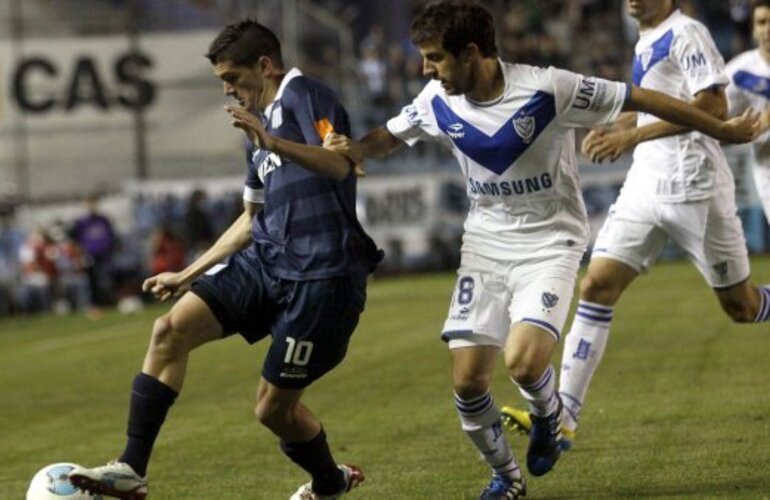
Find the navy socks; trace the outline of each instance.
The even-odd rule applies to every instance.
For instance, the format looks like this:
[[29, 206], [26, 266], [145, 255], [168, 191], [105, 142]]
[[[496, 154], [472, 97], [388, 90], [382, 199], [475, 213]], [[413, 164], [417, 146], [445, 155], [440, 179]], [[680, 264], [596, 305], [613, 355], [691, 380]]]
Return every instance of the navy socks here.
[[157, 436], [169, 410], [178, 395], [176, 391], [153, 377], [140, 372], [134, 379], [131, 394], [127, 433], [127, 442], [125, 450], [117, 460], [129, 464], [140, 476], [145, 477], [148, 463]]
[[283, 452], [294, 462], [309, 473], [313, 479], [312, 490], [319, 495], [334, 495], [346, 487], [344, 473], [339, 469], [332, 456], [327, 441], [325, 432], [322, 428], [318, 435], [309, 441], [289, 443], [282, 440], [280, 444]]

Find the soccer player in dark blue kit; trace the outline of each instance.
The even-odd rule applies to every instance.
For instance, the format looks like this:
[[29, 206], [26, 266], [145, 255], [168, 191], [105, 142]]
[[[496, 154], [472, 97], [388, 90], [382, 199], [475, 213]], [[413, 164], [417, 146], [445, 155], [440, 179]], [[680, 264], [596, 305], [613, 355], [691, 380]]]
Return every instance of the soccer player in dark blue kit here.
[[70, 475], [71, 482], [84, 490], [124, 499], [144, 499], [148, 493], [146, 471], [153, 445], [168, 412], [182, 388], [189, 352], [202, 345], [238, 332], [251, 344], [271, 334], [272, 342], [264, 362], [255, 411], [259, 421], [279, 437], [282, 451], [313, 478], [290, 498], [300, 500], [339, 498], [364, 479], [358, 466], [338, 465], [333, 458], [321, 423], [300, 400], [305, 388], [341, 362], [365, 304], [367, 276], [383, 256], [361, 227], [355, 216], [356, 176], [350, 161], [340, 154], [318, 147], [329, 132], [349, 134], [349, 120], [344, 109], [330, 89], [303, 76], [298, 69], [284, 70], [279, 41], [270, 30], [250, 19], [226, 27], [212, 43], [207, 54], [228, 95], [236, 99], [240, 106], [227, 108], [235, 124], [248, 135], [248, 171], [244, 193], [244, 212], [203, 255], [179, 273], [164, 273], [148, 278], [142, 286], [161, 300], [183, 294], [169, 312], [156, 320], [142, 370], [135, 378], [131, 392], [126, 447], [116, 461], [94, 469], [76, 468]]

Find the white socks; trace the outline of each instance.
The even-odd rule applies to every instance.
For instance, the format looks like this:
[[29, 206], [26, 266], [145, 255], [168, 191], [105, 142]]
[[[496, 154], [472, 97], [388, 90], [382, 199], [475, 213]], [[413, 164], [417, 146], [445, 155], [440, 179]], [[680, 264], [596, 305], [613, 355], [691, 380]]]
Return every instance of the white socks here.
[[495, 473], [512, 479], [517, 479], [521, 477], [521, 472], [510, 447], [503, 433], [499, 409], [495, 406], [491, 396], [488, 392], [483, 395], [469, 400], [463, 400], [456, 393], [454, 396], [456, 408], [460, 417], [462, 427], [486, 462], [494, 469]]
[[770, 320], [770, 286], [766, 285], [758, 286], [760, 294], [760, 307], [757, 315], [754, 320], [755, 323], [764, 322]]
[[550, 415], [556, 411], [558, 407], [558, 403], [555, 390], [555, 376], [553, 367], [549, 365], [539, 380], [531, 384], [525, 385], [518, 384], [515, 380], [512, 379], [514, 383], [518, 385], [520, 393], [529, 403], [530, 407], [530, 411], [534, 416], [543, 417]]
[[559, 392], [564, 405], [563, 426], [570, 430], [575, 430], [579, 416], [591, 380], [602, 358], [608, 339], [614, 308], [581, 300], [578, 305], [575, 317], [570, 331], [566, 336], [561, 368]]

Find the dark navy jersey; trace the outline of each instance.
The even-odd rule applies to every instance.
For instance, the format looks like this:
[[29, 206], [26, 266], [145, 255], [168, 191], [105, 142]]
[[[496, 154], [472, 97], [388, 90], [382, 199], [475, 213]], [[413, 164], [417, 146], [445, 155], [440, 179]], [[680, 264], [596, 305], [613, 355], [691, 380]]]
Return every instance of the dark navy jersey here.
[[[344, 180], [340, 181], [316, 174], [289, 160], [271, 152], [259, 149], [249, 144], [247, 153], [248, 173], [245, 184], [247, 194], [264, 188], [264, 207], [254, 218], [252, 233], [256, 258], [277, 277], [292, 280], [313, 280], [371, 271], [382, 258], [382, 253], [362, 228], [356, 217], [356, 177], [352, 170]], [[328, 87], [305, 77], [296, 69], [292, 69], [284, 78], [273, 103], [267, 107], [263, 120], [268, 133], [294, 142], [321, 146], [324, 137], [331, 131], [350, 136], [350, 126], [347, 114], [335, 95]]]

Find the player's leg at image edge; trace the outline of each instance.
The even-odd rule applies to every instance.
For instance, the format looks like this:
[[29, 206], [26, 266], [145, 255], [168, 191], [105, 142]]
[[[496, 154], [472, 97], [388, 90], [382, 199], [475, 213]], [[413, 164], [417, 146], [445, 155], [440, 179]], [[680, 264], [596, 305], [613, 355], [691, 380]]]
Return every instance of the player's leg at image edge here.
[[[561, 436], [558, 442], [561, 451], [569, 450], [574, 444], [578, 420], [590, 382], [604, 354], [614, 313], [613, 307], [580, 299], [571, 331], [566, 337], [563, 355], [559, 395], [563, 404], [561, 427]], [[505, 405], [501, 410], [503, 423], [507, 430], [528, 435], [533, 427], [530, 412]]]

